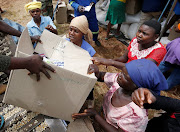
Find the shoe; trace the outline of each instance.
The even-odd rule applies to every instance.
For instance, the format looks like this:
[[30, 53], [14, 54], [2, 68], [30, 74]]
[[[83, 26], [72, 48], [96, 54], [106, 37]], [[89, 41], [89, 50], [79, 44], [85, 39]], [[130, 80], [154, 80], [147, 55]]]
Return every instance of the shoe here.
[[107, 40], [115, 36], [113, 35], [115, 34], [109, 34], [109, 36], [104, 38], [106, 39], [104, 40]]
[[95, 43], [98, 47], [102, 45], [101, 44], [98, 40], [96, 41], [95, 42]]

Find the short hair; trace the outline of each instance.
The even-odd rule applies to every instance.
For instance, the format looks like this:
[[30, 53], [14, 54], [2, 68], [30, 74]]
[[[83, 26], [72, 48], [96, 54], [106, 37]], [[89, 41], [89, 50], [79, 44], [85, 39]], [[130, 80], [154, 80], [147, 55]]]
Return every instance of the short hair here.
[[154, 20], [147, 20], [149, 21], [145, 21], [142, 25], [146, 25], [153, 28], [155, 30], [155, 34], [160, 34], [161, 29], [161, 25], [158, 21]]

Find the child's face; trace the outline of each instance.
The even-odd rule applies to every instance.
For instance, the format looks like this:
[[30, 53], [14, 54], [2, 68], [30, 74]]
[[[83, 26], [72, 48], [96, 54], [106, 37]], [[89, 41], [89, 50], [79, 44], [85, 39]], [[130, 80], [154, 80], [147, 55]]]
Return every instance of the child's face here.
[[30, 15], [35, 19], [41, 18], [40, 17], [41, 13], [41, 9], [37, 8], [37, 9], [30, 10]]
[[73, 26], [70, 26], [69, 31], [69, 38], [71, 42], [75, 44], [82, 41], [83, 33], [77, 28]]
[[122, 70], [121, 74], [120, 72], [117, 79], [117, 82], [124, 90], [129, 91], [135, 91], [133, 90], [137, 89], [137, 87], [133, 82], [130, 77], [126, 69], [126, 67], [123, 67]]

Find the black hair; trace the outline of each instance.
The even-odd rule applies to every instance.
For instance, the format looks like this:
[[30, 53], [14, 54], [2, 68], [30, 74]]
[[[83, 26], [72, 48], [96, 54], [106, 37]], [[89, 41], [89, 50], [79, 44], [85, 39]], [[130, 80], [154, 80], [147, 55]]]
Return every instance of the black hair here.
[[154, 20], [147, 20], [149, 21], [145, 21], [142, 25], [146, 25], [153, 28], [155, 30], [155, 34], [160, 34], [161, 29], [161, 25], [158, 21]]

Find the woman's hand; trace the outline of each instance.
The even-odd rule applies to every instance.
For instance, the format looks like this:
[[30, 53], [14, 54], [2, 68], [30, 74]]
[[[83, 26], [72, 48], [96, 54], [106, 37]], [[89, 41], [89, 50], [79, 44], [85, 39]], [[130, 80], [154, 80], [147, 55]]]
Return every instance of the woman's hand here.
[[144, 88], [139, 88], [132, 93], [132, 98], [133, 102], [137, 104], [139, 107], [143, 108], [143, 104], [145, 103], [149, 103], [150, 104], [155, 102], [156, 101], [156, 97], [148, 90], [150, 89]]
[[113, 61], [114, 60], [102, 58], [97, 57], [93, 57], [90, 59], [94, 62], [92, 63], [99, 65], [99, 64], [108, 65], [106, 66], [112, 65]]
[[78, 113], [72, 114], [72, 119], [77, 119], [84, 118], [88, 116], [94, 116], [98, 114], [94, 109], [90, 108], [89, 109], [85, 109], [83, 113]]
[[94, 64], [90, 64], [88, 68], [87, 74], [90, 74], [95, 73], [95, 75], [98, 79], [99, 77], [99, 70], [98, 66]]

